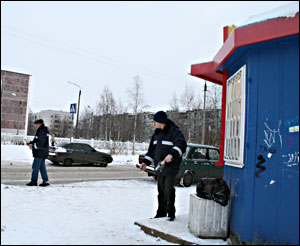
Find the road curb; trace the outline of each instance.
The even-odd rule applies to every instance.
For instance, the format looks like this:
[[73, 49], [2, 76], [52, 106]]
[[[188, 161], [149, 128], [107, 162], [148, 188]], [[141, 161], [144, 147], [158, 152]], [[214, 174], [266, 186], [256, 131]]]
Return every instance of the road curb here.
[[145, 233], [155, 237], [160, 237], [160, 238], [172, 243], [176, 243], [182, 245], [199, 245], [194, 243], [193, 243], [177, 237], [173, 235], [159, 231], [155, 229], [151, 228], [141, 224], [138, 222], [134, 222], [134, 224], [140, 226], [141, 228]]

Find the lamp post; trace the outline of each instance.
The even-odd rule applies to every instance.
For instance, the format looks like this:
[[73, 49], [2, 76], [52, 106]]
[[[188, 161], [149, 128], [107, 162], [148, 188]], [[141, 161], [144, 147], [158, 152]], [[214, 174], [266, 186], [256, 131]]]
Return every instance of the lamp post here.
[[19, 130], [20, 116], [21, 104], [21, 100], [19, 96], [18, 97], [16, 93], [12, 93], [10, 94], [18, 98], [19, 100], [18, 114], [17, 121], [17, 135], [19, 135]]
[[92, 136], [90, 137], [93, 137], [93, 112], [94, 112], [92, 108], [92, 106], [91, 108], [88, 104], [88, 109], [89, 107], [92, 111], [91, 116], [91, 125], [92, 135], [91, 133]]
[[204, 143], [205, 141], [205, 131], [206, 115], [206, 95], [207, 87], [206, 82], [205, 80], [204, 91], [204, 105], [203, 116], [203, 120], [202, 135], [202, 144], [206, 144]]
[[78, 137], [77, 132], [78, 123], [79, 115], [80, 100], [81, 94], [81, 87], [78, 85], [72, 82], [68, 81], [68, 83], [72, 84], [78, 87], [79, 87], [79, 94], [78, 103], [77, 116], [75, 130], [75, 136]]

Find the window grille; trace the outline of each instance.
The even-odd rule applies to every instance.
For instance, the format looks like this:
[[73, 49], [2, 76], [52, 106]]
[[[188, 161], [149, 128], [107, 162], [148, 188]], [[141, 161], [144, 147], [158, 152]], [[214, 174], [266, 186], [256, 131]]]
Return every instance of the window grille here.
[[224, 155], [225, 165], [229, 165], [238, 167], [242, 168], [244, 165], [243, 161], [244, 151], [244, 140], [245, 118], [245, 98], [246, 76], [246, 65], [245, 65], [236, 72], [236, 73], [227, 80], [226, 97], [226, 113], [225, 136], [225, 148]]

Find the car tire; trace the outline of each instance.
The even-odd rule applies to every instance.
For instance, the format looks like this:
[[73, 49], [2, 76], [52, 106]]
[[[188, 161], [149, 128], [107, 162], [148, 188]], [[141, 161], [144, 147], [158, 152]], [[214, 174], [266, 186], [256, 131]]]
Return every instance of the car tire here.
[[194, 178], [192, 173], [190, 172], [188, 172], [184, 174], [183, 179], [183, 186], [186, 187], [190, 187], [192, 185], [193, 181]]
[[73, 162], [72, 159], [68, 158], [64, 160], [63, 165], [66, 166], [71, 166]]

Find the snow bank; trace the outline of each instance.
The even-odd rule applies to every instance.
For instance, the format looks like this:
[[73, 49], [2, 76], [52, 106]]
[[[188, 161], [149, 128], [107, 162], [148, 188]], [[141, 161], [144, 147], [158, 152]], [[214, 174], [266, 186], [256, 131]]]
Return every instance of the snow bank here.
[[[1, 144], [1, 161], [22, 162], [32, 163], [33, 161], [32, 152], [29, 148], [28, 146], [20, 145], [5, 145]], [[134, 165], [137, 163], [138, 159], [138, 154], [134, 155], [124, 155], [120, 154], [122, 155], [112, 155], [113, 159], [112, 165], [126, 165], [130, 164]], [[51, 161], [47, 160], [46, 159], [46, 163], [51, 163]], [[100, 152], [102, 150], [96, 149]]]
[[28, 146], [20, 145], [5, 145], [1, 144], [1, 161], [5, 161], [26, 162], [31, 162], [33, 161], [32, 152]]

